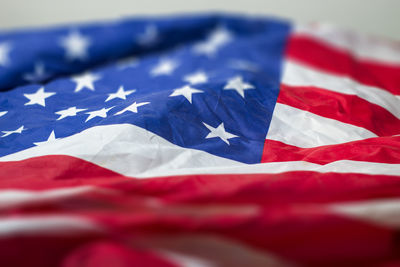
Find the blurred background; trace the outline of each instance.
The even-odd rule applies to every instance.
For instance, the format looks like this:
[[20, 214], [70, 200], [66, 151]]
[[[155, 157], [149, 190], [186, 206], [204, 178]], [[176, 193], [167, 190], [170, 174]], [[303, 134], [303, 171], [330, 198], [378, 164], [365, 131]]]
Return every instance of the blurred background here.
[[300, 22], [318, 21], [329, 22], [359, 31], [400, 40], [400, 0], [247, 0], [243, 1], [233, 0], [171, 0], [167, 1], [133, 0], [115, 0], [111, 1], [93, 0], [70, 0], [66, 1], [46, 0], [0, 0], [0, 30], [32, 26], [40, 26], [109, 19], [139, 15], [152, 15], [182, 13], [215, 11], [278, 16]]

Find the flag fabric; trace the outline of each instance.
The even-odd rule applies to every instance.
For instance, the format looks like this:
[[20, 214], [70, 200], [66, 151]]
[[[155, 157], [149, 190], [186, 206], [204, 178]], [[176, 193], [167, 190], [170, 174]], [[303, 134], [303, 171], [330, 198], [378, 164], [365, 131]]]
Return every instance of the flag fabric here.
[[99, 23], [2, 32], [0, 38], [0, 259], [2, 266], [345, 266], [395, 266], [400, 262], [400, 43], [347, 31], [325, 24], [296, 25], [284, 20], [215, 14], [155, 18], [141, 18]]

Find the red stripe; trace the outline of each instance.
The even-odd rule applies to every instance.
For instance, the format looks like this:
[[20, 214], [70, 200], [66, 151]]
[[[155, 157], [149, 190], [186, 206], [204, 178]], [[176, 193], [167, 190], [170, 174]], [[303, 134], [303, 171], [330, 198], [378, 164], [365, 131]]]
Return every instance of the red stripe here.
[[277, 102], [291, 106], [300, 109], [311, 112], [315, 114], [364, 128], [380, 136], [386, 136], [395, 135], [400, 133], [400, 120], [379, 105], [373, 104], [357, 96], [343, 94], [309, 86], [290, 86], [282, 84]]
[[63, 263], [64, 261], [63, 267], [72, 267], [81, 266], [83, 262], [85, 267], [122, 267], [135, 266], [158, 267], [178, 267], [178, 266], [157, 255], [158, 254], [141, 248], [136, 248], [124, 243], [110, 240], [108, 241], [93, 242], [82, 246], [80, 246], [64, 258]]
[[343, 173], [319, 173], [307, 171], [297, 171], [278, 174], [213, 175], [199, 175], [141, 180], [131, 186], [133, 192], [146, 196], [159, 197], [169, 202], [212, 203], [244, 203], [248, 204], [261, 203], [265, 205], [329, 202], [371, 199], [383, 197], [400, 197], [400, 180], [398, 176], [353, 174]]
[[109, 237], [104, 236], [100, 239], [99, 237], [78, 236], [72, 237], [48, 237], [36, 234], [34, 234], [30, 237], [23, 237], [11, 238], [0, 240], [0, 254], [2, 266], [24, 267], [29, 266], [54, 267], [52, 266], [74, 267], [78, 266], [85, 267], [116, 267], [137, 266], [160, 267], [172, 267], [176, 266], [162, 258], [151, 252], [142, 248], [136, 248], [131, 245], [116, 241]]
[[84, 185], [106, 185], [114, 182], [116, 183], [129, 179], [121, 175], [84, 160], [69, 156], [57, 155], [30, 158], [26, 160], [9, 162], [0, 162], [0, 188], [14, 188], [35, 190], [57, 188]]
[[340, 75], [349, 76], [354, 79], [363, 84], [385, 89], [393, 94], [400, 95], [400, 67], [385, 65], [384, 63], [370, 62], [364, 59], [359, 59], [347, 52], [342, 51], [306, 36], [299, 35], [295, 35], [290, 38], [287, 53], [288, 57], [310, 65], [323, 70]]
[[[137, 203], [135, 197], [160, 198], [170, 202], [191, 202], [202, 203], [206, 202], [221, 203], [251, 203], [260, 202], [264, 203], [317, 202], [326, 202], [344, 200], [353, 200], [374, 198], [379, 196], [392, 197], [400, 196], [400, 180], [398, 176], [337, 173], [320, 173], [309, 171], [295, 171], [276, 174], [231, 174], [209, 175], [191, 175], [145, 179], [136, 179], [125, 177], [93, 164], [68, 156], [47, 156], [16, 162], [5, 162], [0, 165], [0, 189], [30, 189], [35, 190], [87, 185], [94, 185], [114, 189], [127, 194], [107, 195], [103, 197], [96, 193], [92, 194], [85, 194], [85, 198], [109, 201], [115, 201], [119, 204], [125, 202], [127, 205]], [[386, 153], [377, 148], [389, 147], [394, 144], [398, 145], [400, 137], [393, 139], [387, 139], [387, 144], [376, 143], [377, 150], [371, 154]], [[58, 174], [53, 176], [48, 175], [50, 169], [59, 168]], [[26, 169], [24, 174], [14, 172], [16, 168]], [[399, 154], [392, 156], [393, 160], [400, 159]], [[368, 151], [360, 151], [361, 155], [369, 153]], [[76, 170], [73, 175], [69, 175], [72, 169]], [[367, 142], [373, 143], [375, 139], [371, 139]], [[380, 137], [376, 142], [385, 139]], [[71, 167], [63, 170], [63, 166]], [[382, 154], [382, 158], [387, 157]], [[43, 167], [46, 163], [48, 167]]]
[[262, 158], [262, 162], [298, 161], [305, 161], [320, 164], [325, 164], [339, 160], [349, 160], [364, 161], [386, 163], [400, 163], [400, 136], [393, 136], [391, 137], [385, 137], [371, 138], [363, 140], [350, 142], [342, 144], [322, 146], [311, 148], [301, 148], [273, 140], [266, 139]]

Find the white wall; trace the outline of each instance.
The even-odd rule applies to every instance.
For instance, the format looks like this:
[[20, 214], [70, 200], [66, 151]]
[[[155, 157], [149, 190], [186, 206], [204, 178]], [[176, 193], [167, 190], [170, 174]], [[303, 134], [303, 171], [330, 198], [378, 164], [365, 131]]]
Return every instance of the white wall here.
[[255, 14], [270, 14], [292, 19], [296, 21], [326, 21], [331, 22], [361, 31], [393, 38], [400, 40], [400, 0], [240, 0], [172, 0], [168, 1], [132, 0], [114, 0], [110, 1], [96, 0], [0, 0], [0, 29], [8, 29], [17, 27], [50, 25], [62, 23], [98, 20], [128, 16], [148, 14], [166, 14], [188, 12], [214, 11], [237, 12]]

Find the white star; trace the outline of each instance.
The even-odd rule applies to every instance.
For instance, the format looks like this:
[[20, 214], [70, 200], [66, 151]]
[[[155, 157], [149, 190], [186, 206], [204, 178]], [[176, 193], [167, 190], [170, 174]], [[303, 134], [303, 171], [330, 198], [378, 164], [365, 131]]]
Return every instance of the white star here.
[[9, 53], [11, 49], [11, 48], [10, 44], [6, 42], [2, 42], [1, 44], [0, 42], [0, 66], [6, 66], [9, 62]]
[[230, 145], [229, 141], [228, 140], [232, 138], [239, 137], [235, 135], [225, 131], [224, 124], [222, 123], [216, 128], [213, 127], [203, 122], [203, 123], [210, 131], [210, 133], [204, 138], [207, 138], [205, 139], [218, 137], [219, 138], [223, 141], [229, 145]]
[[152, 76], [166, 75], [170, 75], [178, 66], [178, 64], [176, 61], [170, 60], [161, 60], [150, 72]]
[[8, 111], [3, 111], [1, 112], [0, 113], [0, 117], [4, 116], [7, 112], [8, 114]]
[[190, 83], [191, 84], [197, 84], [204, 83], [208, 81], [208, 77], [205, 72], [202, 71], [198, 71], [185, 76], [184, 79], [184, 81], [186, 81]]
[[61, 45], [65, 50], [66, 54], [66, 58], [69, 60], [86, 60], [88, 55], [88, 48], [90, 44], [91, 43], [89, 38], [84, 36], [79, 33], [79, 31], [71, 31], [68, 35], [62, 38], [61, 39]]
[[90, 73], [86, 73], [81, 75], [72, 77], [72, 80], [76, 83], [76, 87], [74, 92], [79, 92], [84, 88], [86, 88], [92, 91], [94, 91], [94, 82], [100, 79], [101, 79], [101, 77], [97, 75]]
[[137, 39], [138, 43], [143, 46], [149, 46], [155, 44], [158, 40], [158, 32], [157, 28], [153, 25], [148, 25], [146, 28], [144, 33], [140, 35], [139, 36]]
[[56, 140], [57, 140], [59, 139], [55, 137], [55, 135], [54, 130], [53, 130], [46, 141], [37, 142], [33, 142], [35, 143], [33, 144], [37, 146], [42, 145], [53, 142]]
[[116, 93], [107, 94], [109, 95], [107, 99], [104, 101], [106, 102], [115, 98], [118, 98], [126, 100], [126, 96], [127, 96], [136, 91], [137, 90], [134, 90], [124, 91], [124, 87], [122, 86], [121, 85]]
[[243, 82], [243, 80], [241, 76], [237, 76], [228, 80], [228, 83], [225, 85], [224, 90], [234, 90], [238, 92], [244, 99], [244, 91], [247, 90], [256, 88], [252, 85], [248, 83]]
[[37, 104], [42, 106], [45, 107], [45, 99], [52, 96], [53, 95], [57, 94], [53, 92], [46, 92], [44, 91], [44, 87], [42, 87], [35, 92], [37, 93], [29, 94], [24, 94], [25, 97], [29, 99], [29, 102], [25, 103], [25, 105], [32, 105]]
[[27, 73], [23, 75], [23, 78], [28, 81], [31, 82], [38, 82], [44, 80], [49, 76], [45, 71], [44, 64], [40, 62], [37, 62], [34, 67], [34, 71], [31, 73]]
[[61, 116], [56, 120], [60, 120], [67, 117], [72, 116], [76, 116], [78, 112], [84, 111], [88, 109], [78, 109], [75, 107], [70, 107], [70, 108], [56, 112], [55, 113]]
[[10, 135], [14, 133], [18, 133], [20, 134], [23, 132], [21, 131], [27, 130], [23, 127], [25, 126], [22, 126], [17, 129], [12, 131], [2, 131], [2, 133], [5, 133], [0, 137], [5, 137]]
[[106, 118], [107, 116], [107, 112], [113, 108], [115, 107], [113, 106], [114, 107], [107, 108], [103, 108], [99, 110], [88, 112], [86, 112], [86, 114], [90, 114], [89, 115], [85, 122], [86, 122], [96, 117]]
[[116, 113], [115, 115], [119, 115], [127, 111], [134, 112], [134, 113], [138, 113], [138, 109], [137, 108], [141, 106], [149, 104], [151, 102], [145, 102], [137, 103], [135, 102], [126, 108]]
[[218, 27], [211, 32], [206, 40], [202, 42], [200, 42], [194, 46], [194, 52], [198, 53], [199, 54], [203, 54], [209, 56], [213, 56], [217, 51], [219, 49], [226, 44], [232, 40], [232, 34], [226, 29], [222, 27]]
[[188, 85], [187, 85], [180, 88], [175, 89], [173, 93], [169, 96], [171, 97], [175, 96], [179, 96], [181, 95], [185, 97], [191, 104], [192, 102], [192, 94], [198, 93], [202, 93], [204, 91], [193, 88]]

